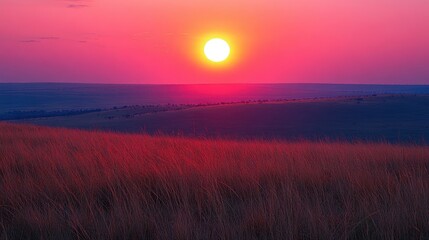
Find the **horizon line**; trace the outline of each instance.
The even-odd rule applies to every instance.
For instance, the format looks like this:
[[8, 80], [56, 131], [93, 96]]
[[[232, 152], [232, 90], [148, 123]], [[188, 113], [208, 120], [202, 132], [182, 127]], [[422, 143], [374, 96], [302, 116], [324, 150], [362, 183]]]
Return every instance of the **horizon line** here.
[[244, 82], [238, 83], [110, 83], [88, 82], [0, 82], [0, 84], [69, 84], [92, 85], [158, 85], [156, 86], [163, 85], [167, 86], [176, 85], [278, 85], [289, 84], [298, 85], [296, 84], [305, 85], [362, 85], [385, 86], [429, 86], [429, 84], [414, 84], [392, 83], [331, 83], [325, 82], [327, 83], [315, 82], [311, 83], [295, 82], [268, 82], [264, 83], [260, 82], [252, 83], [242, 83]]

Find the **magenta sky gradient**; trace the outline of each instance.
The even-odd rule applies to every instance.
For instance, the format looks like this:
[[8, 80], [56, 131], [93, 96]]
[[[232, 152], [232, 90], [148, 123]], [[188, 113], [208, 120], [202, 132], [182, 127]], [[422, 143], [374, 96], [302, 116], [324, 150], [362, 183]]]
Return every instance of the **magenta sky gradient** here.
[[[126, 0], [0, 0], [0, 82], [82, 82], [111, 83], [244, 83], [293, 82], [418, 84], [429, 84], [429, 1], [423, 0], [219, 0]], [[206, 65], [200, 56], [196, 56], [201, 37], [215, 32], [235, 39], [233, 46], [239, 53], [229, 68], [213, 68]]]

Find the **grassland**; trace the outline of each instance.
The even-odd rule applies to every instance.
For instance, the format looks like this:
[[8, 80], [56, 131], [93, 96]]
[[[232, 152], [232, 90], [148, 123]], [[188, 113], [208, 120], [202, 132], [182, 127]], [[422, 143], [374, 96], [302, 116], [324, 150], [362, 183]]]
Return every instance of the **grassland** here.
[[244, 141], [197, 139], [178, 137], [121, 134], [83, 131], [0, 123], [0, 239], [429, 239], [429, 147], [380, 143]]

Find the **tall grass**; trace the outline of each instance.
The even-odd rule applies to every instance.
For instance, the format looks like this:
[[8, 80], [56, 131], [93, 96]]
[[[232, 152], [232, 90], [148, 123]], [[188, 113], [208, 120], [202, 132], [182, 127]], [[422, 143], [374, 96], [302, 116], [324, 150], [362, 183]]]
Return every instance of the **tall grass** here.
[[0, 239], [429, 239], [429, 147], [363, 143], [283, 142], [204, 140], [170, 137], [91, 132], [0, 123]]

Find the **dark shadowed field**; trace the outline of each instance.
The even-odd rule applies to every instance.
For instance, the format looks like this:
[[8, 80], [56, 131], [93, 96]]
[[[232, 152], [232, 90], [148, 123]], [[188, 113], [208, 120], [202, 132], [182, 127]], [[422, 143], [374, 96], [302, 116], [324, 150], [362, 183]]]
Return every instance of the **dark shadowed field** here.
[[371, 143], [317, 142], [301, 141], [295, 142], [211, 140], [141, 135], [131, 135], [61, 129], [0, 123], [0, 239], [232, 239], [429, 239], [429, 150], [428, 146], [380, 144]]
[[169, 104], [199, 104], [264, 100], [293, 99], [347, 96], [353, 96], [377, 94], [429, 94], [429, 85], [381, 85], [347, 84], [219, 84], [152, 85], [142, 84], [129, 85], [125, 84], [90, 84], [68, 83], [0, 83], [0, 120], [5, 113], [18, 111], [22, 112], [43, 111], [49, 112], [62, 111], [71, 111], [103, 109], [123, 106]]
[[209, 106], [198, 106], [166, 107], [159, 109], [151, 109], [147, 107], [137, 106], [76, 115], [72, 116], [28, 119], [21, 122], [50, 126], [57, 126], [84, 129], [95, 129], [133, 133], [139, 133], [144, 132], [191, 136], [217, 137], [237, 139], [249, 138], [266, 139], [283, 139], [287, 140], [306, 139], [357, 140], [424, 143], [429, 139], [429, 95], [376, 95], [372, 96], [332, 98], [323, 99], [229, 104]]

